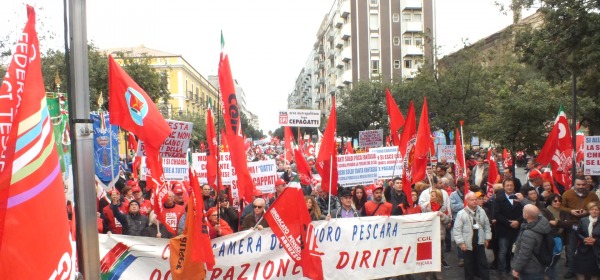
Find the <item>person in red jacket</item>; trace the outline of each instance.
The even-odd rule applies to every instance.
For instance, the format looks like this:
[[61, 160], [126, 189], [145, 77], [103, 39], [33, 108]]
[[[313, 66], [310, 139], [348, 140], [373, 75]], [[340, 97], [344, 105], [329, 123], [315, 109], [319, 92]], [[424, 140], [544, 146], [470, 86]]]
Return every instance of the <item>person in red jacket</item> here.
[[132, 187], [133, 196], [135, 200], [139, 202], [140, 208], [140, 214], [141, 214], [148, 217], [149, 213], [152, 209], [151, 201], [146, 199], [144, 199], [142, 190], [141, 189], [138, 185], [136, 185]]
[[222, 236], [228, 235], [233, 233], [233, 231], [227, 222], [223, 219], [218, 216], [217, 209], [214, 207], [212, 207], [207, 211], [206, 216], [209, 222], [209, 230], [208, 230], [210, 238], [213, 239]]
[[[116, 234], [123, 234], [123, 229], [121, 223], [117, 220], [112, 211], [110, 204], [103, 208], [102, 212], [107, 225], [108, 225], [107, 231]], [[125, 214], [128, 212], [128, 207], [127, 203], [122, 203], [121, 198], [119, 191], [113, 188], [109, 193], [111, 200], [115, 199], [119, 199], [119, 205], [118, 207], [121, 212]]]
[[175, 194], [169, 190], [167, 199], [164, 203], [164, 208], [165, 220], [167, 225], [170, 229], [171, 232], [177, 232], [177, 227], [182, 216], [185, 210], [183, 206], [175, 204]]
[[373, 192], [373, 199], [365, 203], [364, 207], [363, 207], [361, 215], [364, 216], [390, 216], [392, 209], [392, 204], [388, 202], [383, 201], [383, 185], [377, 185]]

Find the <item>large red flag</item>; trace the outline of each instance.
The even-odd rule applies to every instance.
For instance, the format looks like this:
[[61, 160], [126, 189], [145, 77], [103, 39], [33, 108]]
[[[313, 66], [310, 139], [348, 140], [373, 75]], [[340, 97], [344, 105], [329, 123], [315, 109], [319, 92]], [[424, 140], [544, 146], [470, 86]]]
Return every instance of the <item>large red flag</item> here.
[[109, 103], [110, 123], [121, 127], [133, 133], [144, 142], [144, 145], [158, 150], [167, 137], [171, 134], [171, 129], [159, 111], [154, 103], [142, 88], [115, 62], [113, 58], [109, 54], [108, 59], [109, 69], [108, 73], [109, 93]]
[[75, 244], [70, 233], [63, 182], [47, 104], [42, 74], [39, 43], [35, 27], [35, 11], [31, 6], [27, 6], [28, 19], [18, 42], [0, 90], [0, 148], [0, 279], [70, 279], [75, 277], [76, 267], [76, 255]]
[[303, 176], [306, 178], [310, 178], [312, 181], [312, 174], [311, 169], [306, 160], [299, 149], [294, 149], [294, 157], [297, 168], [297, 170], [298, 174]]
[[219, 193], [220, 189], [219, 190], [217, 185], [218, 167], [218, 144], [212, 115], [212, 111], [210, 108], [207, 110], [206, 127], [206, 136], [208, 144], [207, 155], [207, 176], [208, 184]]
[[177, 225], [167, 223], [164, 208], [164, 202], [167, 200], [169, 188], [168, 184], [165, 180], [164, 176], [164, 172], [162, 164], [162, 159], [156, 149], [146, 149], [146, 163], [148, 171], [146, 178], [147, 189], [153, 192], [151, 201], [154, 212], [157, 216], [157, 220], [164, 224], [167, 229], [175, 235], [176, 231]]
[[416, 128], [416, 118], [415, 114], [414, 105], [411, 100], [409, 107], [406, 121], [404, 129], [401, 136], [399, 148], [402, 156], [403, 161], [402, 174], [403, 190], [407, 198], [409, 205], [413, 204], [411, 192], [412, 192], [412, 183], [413, 179], [412, 174], [412, 167], [414, 160], [415, 146], [417, 137]]
[[292, 182], [282, 193], [279, 198], [275, 201], [264, 216], [266, 220], [273, 232], [277, 237], [292, 260], [301, 265], [304, 276], [310, 279], [323, 279], [322, 261], [320, 257], [321, 253], [316, 252], [317, 246], [315, 240], [316, 236], [312, 232], [311, 218], [304, 202], [304, 195], [297, 182]]
[[431, 134], [429, 122], [429, 116], [427, 102], [426, 97], [424, 97], [424, 102], [421, 116], [419, 122], [419, 126], [414, 156], [414, 161], [412, 167], [412, 185], [426, 178], [426, 173], [427, 165], [430, 153], [435, 153], [431, 150], [433, 145], [433, 141], [431, 137]]
[[494, 194], [493, 185], [497, 182], [499, 174], [497, 163], [494, 154], [491, 148], [488, 152], [487, 158], [489, 165], [488, 171], [487, 192], [487, 196], [490, 197]]
[[329, 118], [316, 161], [316, 168], [322, 179], [321, 184], [323, 190], [336, 196], [337, 194], [338, 171], [337, 170], [337, 149], [335, 137], [336, 129], [336, 112], [335, 95], [332, 98], [332, 105]]
[[241, 111], [238, 104], [228, 56], [224, 48], [224, 38], [221, 33], [221, 52], [218, 72], [222, 103], [222, 107], [225, 123], [225, 134], [229, 148], [231, 157], [231, 161], [237, 175], [237, 180], [232, 182], [232, 186], [238, 189], [239, 197], [243, 197], [248, 202], [252, 201], [255, 188], [247, 166], [247, 161], [246, 154], [244, 150], [244, 141], [242, 137], [241, 121], [240, 117]]
[[390, 131], [390, 135], [392, 139], [394, 145], [399, 145], [400, 141], [398, 134], [398, 130], [405, 124], [405, 120], [390, 92], [386, 87], [386, 102], [389, 120]]
[[572, 137], [570, 132], [566, 115], [562, 106], [561, 106], [553, 127], [545, 143], [536, 160], [540, 165], [551, 165], [552, 172], [556, 181], [562, 185], [567, 189], [570, 189], [571, 185], [571, 171], [573, 155], [573, 150]]
[[291, 130], [291, 127], [285, 125], [284, 130], [284, 135], [285, 155], [285, 159], [288, 164], [291, 162], [292, 156], [292, 144], [294, 141], [294, 137]]

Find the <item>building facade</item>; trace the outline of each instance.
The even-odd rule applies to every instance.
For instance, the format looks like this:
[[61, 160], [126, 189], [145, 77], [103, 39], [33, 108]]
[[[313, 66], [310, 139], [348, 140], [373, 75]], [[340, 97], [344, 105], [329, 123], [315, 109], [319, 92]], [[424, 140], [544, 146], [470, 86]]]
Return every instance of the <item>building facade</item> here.
[[317, 109], [322, 111], [323, 116], [327, 116], [331, 106], [331, 96], [340, 90], [351, 88], [353, 83], [360, 81], [380, 80], [386, 82], [397, 81], [413, 78], [420, 66], [436, 57], [434, 52], [435, 34], [434, 0], [335, 0], [328, 14], [324, 17], [317, 33], [317, 37], [305, 66], [300, 72], [293, 90], [288, 97], [288, 107], [296, 109]]

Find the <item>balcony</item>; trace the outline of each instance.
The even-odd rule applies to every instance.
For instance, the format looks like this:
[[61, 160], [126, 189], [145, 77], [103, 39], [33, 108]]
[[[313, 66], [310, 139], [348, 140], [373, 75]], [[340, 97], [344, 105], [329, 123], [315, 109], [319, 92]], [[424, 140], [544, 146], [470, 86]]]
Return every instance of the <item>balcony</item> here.
[[352, 83], [352, 71], [350, 70], [348, 70], [344, 72], [342, 76], [342, 83], [346, 84], [347, 85]]
[[336, 28], [341, 28], [344, 23], [344, 21], [342, 17], [336, 15], [335, 17], [334, 15], [333, 23]]
[[402, 52], [403, 56], [408, 56], [406, 55], [415, 56], [421, 56], [423, 55], [423, 51], [422, 47], [418, 46], [409, 45], [407, 46], [403, 46], [402, 48]]
[[328, 53], [328, 57], [326, 58], [330, 59], [334, 58], [336, 53], [336, 49], [330, 49]]
[[342, 40], [342, 39], [338, 37], [335, 42], [335, 47], [338, 48], [342, 48], [344, 45], [344, 40]]
[[405, 10], [412, 9], [422, 9], [422, 1], [420, 0], [404, 0], [404, 8]]
[[349, 24], [345, 24], [347, 25], [344, 25], [341, 31], [341, 38], [345, 40], [351, 37], [351, 25]]
[[342, 50], [341, 57], [344, 62], [350, 61], [352, 58], [352, 49], [351, 47], [347, 47]]
[[341, 69], [343, 69], [345, 65], [345, 62], [343, 61], [341, 56], [338, 56], [335, 60], [336, 64], [335, 62], [335, 67]]
[[339, 0], [342, 2], [340, 6], [340, 17], [345, 18], [347, 18], [350, 14], [351, 9], [350, 2], [349, 0]]
[[402, 28], [403, 32], [423, 32], [423, 26], [422, 22], [403, 22], [402, 24]]

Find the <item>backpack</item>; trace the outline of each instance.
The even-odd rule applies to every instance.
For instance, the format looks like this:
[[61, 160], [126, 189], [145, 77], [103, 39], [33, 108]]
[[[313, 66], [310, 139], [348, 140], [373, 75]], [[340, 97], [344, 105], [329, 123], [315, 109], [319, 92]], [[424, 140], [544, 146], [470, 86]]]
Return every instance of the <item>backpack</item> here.
[[542, 236], [541, 243], [537, 251], [534, 251], [534, 255], [541, 265], [546, 269], [552, 266], [556, 263], [554, 250], [555, 248], [555, 241], [552, 233], [548, 233], [546, 234], [541, 234]]

